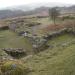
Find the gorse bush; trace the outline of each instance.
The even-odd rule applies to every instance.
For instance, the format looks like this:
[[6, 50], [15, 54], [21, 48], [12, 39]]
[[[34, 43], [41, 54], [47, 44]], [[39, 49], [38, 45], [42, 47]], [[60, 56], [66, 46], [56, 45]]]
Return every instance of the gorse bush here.
[[6, 61], [8, 62], [4, 62], [1, 67], [2, 75], [27, 75], [28, 71], [29, 73], [29, 68], [25, 67], [25, 66], [22, 62], [16, 61]]

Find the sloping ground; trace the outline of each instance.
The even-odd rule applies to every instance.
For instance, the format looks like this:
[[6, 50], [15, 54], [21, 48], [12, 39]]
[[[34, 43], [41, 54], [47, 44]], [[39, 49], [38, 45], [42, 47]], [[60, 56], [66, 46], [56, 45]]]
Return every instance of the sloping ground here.
[[28, 39], [21, 36], [19, 36], [15, 33], [9, 30], [3, 30], [5, 31], [0, 31], [0, 49], [5, 48], [23, 48], [24, 50], [31, 51], [32, 49], [32, 45]]
[[[29, 75], [75, 75], [75, 43], [71, 43], [70, 45], [65, 47], [61, 46], [52, 48], [53, 49], [50, 48], [47, 50], [36, 55], [30, 56], [26, 61], [25, 58], [20, 59], [24, 61], [25, 61], [25, 65], [26, 65], [32, 69], [32, 73], [31, 71]], [[61, 43], [65, 42], [68, 43], [66, 41], [70, 42], [68, 41], [70, 40], [71, 42], [72, 38], [74, 41], [75, 38], [70, 35], [63, 35], [63, 36], [55, 38], [53, 41], [57, 43]]]
[[68, 42], [72, 42], [70, 41], [75, 40], [75, 36], [74, 35], [65, 33], [66, 34], [63, 34], [60, 36], [53, 38], [50, 40], [48, 42], [49, 45], [59, 45], [60, 46], [62, 44], [66, 44]]

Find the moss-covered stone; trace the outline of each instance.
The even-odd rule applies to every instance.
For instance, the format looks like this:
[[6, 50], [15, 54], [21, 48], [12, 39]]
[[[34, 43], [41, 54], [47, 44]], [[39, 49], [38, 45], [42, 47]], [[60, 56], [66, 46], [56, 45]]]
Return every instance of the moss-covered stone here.
[[27, 75], [28, 71], [29, 73], [29, 68], [25, 67], [25, 65], [20, 61], [7, 61], [3, 63], [1, 67], [1, 72], [2, 70], [3, 75]]

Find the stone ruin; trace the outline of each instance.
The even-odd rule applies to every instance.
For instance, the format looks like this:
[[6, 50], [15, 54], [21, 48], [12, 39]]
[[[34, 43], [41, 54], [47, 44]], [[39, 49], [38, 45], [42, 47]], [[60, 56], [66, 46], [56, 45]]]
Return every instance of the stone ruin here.
[[62, 29], [61, 30], [50, 33], [47, 33], [49, 34], [42, 36], [47, 40], [51, 40], [49, 39], [54, 38], [61, 35], [65, 33], [69, 33], [67, 31], [69, 30], [66, 28]]
[[17, 57], [15, 58], [20, 57], [27, 55], [26, 50], [25, 50], [22, 48], [2, 48], [2, 50], [3, 50], [8, 54], [13, 57]]
[[28, 36], [28, 37], [32, 44], [34, 52], [36, 53], [46, 49], [50, 47], [54, 47], [50, 45], [50, 46], [46, 43], [51, 39], [66, 33], [69, 33], [70, 34], [71, 32], [73, 33], [75, 32], [72, 32], [73, 31], [68, 32], [68, 30], [69, 29], [65, 28], [63, 29], [62, 29], [58, 31], [51, 33], [42, 37], [34, 36]]
[[8, 30], [9, 28], [9, 26], [2, 26], [1, 28], [0, 26], [0, 30]]
[[13, 31], [17, 30], [16, 29], [16, 23], [12, 23], [9, 25], [9, 29]]
[[32, 44], [33, 48], [33, 52], [36, 53], [37, 53], [46, 49], [50, 46], [47, 45], [47, 40], [41, 37], [33, 36], [30, 37], [30, 35], [28, 38]]

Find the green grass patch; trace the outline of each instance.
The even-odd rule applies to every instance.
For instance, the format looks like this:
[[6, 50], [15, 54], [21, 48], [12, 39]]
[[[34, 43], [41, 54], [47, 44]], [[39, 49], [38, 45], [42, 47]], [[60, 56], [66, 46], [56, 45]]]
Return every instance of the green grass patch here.
[[[75, 44], [69, 44], [71, 45], [64, 48], [60, 46], [61, 47], [55, 47], [52, 49], [49, 48], [48, 50], [41, 52], [36, 55], [34, 55], [31, 57], [30, 58], [30, 59], [25, 60], [26, 65], [31, 67], [33, 70], [30, 74], [27, 75], [75, 75]], [[74, 40], [74, 37], [67, 34], [60, 36], [56, 38], [53, 40], [50, 41], [53, 42], [53, 41], [57, 43], [60, 43], [65, 41], [65, 42], [70, 40], [70, 42], [73, 38]], [[23, 59], [20, 59], [24, 61], [24, 57]]]
[[29, 38], [25, 38], [22, 36], [18, 36], [16, 33], [9, 30], [4, 30], [6, 31], [0, 31], [0, 48], [22, 48], [26, 50], [32, 50], [32, 45], [28, 39]]
[[58, 36], [53, 38], [50, 40], [48, 42], [49, 45], [53, 45], [62, 44], [68, 42], [69, 42], [75, 39], [75, 36], [70, 34], [64, 34], [62, 35], [58, 37]]

